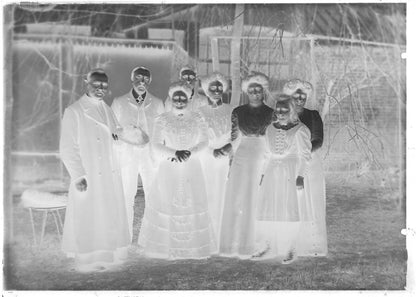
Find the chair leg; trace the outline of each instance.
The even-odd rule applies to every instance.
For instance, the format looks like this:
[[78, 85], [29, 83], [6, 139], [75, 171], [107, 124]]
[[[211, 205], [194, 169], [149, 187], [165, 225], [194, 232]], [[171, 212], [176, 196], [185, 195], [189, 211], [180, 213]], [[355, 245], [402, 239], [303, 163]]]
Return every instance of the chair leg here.
[[61, 240], [61, 232], [58, 221], [57, 217], [55, 212], [57, 212], [57, 210], [55, 210], [51, 211], [52, 214], [54, 219], [55, 225], [57, 229], [58, 236]]
[[56, 211], [58, 218], [59, 224], [62, 232], [60, 233], [63, 234], [63, 226], [64, 226], [61, 218], [59, 209], [57, 210]]
[[42, 227], [42, 231], [39, 245], [41, 245], [42, 244], [45, 231], [47, 218], [48, 211], [46, 210], [44, 210], [43, 213]]
[[28, 208], [31, 222], [33, 237], [35, 247], [37, 244], [36, 238], [36, 234], [34, 222], [32, 210], [31, 208]]

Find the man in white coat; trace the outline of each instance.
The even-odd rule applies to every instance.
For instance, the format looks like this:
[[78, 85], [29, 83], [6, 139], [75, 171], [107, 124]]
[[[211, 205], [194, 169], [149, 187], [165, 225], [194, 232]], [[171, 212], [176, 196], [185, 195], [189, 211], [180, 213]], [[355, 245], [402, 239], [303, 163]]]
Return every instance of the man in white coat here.
[[[115, 98], [111, 106], [119, 122], [123, 128], [120, 145], [118, 147], [122, 171], [123, 186], [125, 195], [128, 223], [131, 236], [134, 244], [136, 243], [138, 234], [133, 234], [134, 203], [138, 185], [138, 176], [140, 175], [145, 196], [148, 192], [155, 174], [156, 169], [151, 154], [151, 150], [149, 141], [153, 130], [154, 119], [159, 115], [165, 111], [163, 101], [153, 95], [148, 91], [148, 87], [151, 81], [151, 73], [146, 67], [137, 67], [132, 70], [131, 75], [132, 89], [126, 94], [120, 97]], [[143, 215], [144, 207], [139, 207], [142, 213], [138, 214], [139, 220]], [[144, 204], [144, 200], [137, 202]]]
[[80, 99], [66, 108], [62, 122], [60, 142], [60, 156], [71, 177], [68, 202], [64, 227], [62, 249], [70, 257], [75, 257], [76, 266], [80, 270], [98, 270], [105, 269], [108, 264], [120, 263], [127, 255], [127, 247], [129, 243], [129, 236], [120, 170], [118, 159], [113, 148], [114, 143], [118, 138], [121, 129], [111, 109], [103, 100], [108, 88], [108, 77], [102, 69], [90, 71], [85, 79], [87, 91]]

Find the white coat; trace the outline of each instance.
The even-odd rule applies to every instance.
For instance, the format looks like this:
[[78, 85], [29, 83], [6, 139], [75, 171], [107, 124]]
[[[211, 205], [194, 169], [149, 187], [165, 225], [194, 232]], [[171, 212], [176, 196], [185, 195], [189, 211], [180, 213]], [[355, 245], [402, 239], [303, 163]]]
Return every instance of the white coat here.
[[143, 146], [134, 145], [135, 139], [128, 139], [136, 134], [127, 131], [134, 131], [139, 127], [151, 138], [153, 130], [153, 125], [156, 117], [164, 112], [164, 105], [162, 100], [147, 92], [145, 99], [142, 105], [139, 107], [131, 91], [126, 94], [113, 100], [112, 108], [117, 118], [125, 133], [122, 137], [122, 141], [118, 143], [117, 149], [121, 164], [122, 179], [126, 202], [127, 215], [130, 233], [132, 236], [132, 231], [134, 212], [134, 199], [137, 191], [138, 179], [138, 175], [140, 174], [145, 195], [147, 195], [155, 174], [156, 169], [151, 154], [151, 149], [149, 143]]
[[[71, 177], [64, 228], [62, 249], [70, 256], [84, 257], [88, 255], [95, 261], [99, 261], [94, 251], [102, 255], [102, 251], [114, 253], [121, 248], [127, 247], [130, 242], [124, 204], [124, 197], [118, 160], [113, 149], [113, 135], [116, 123], [111, 108], [104, 103], [84, 95], [78, 101], [67, 107], [63, 116], [60, 143], [60, 156]], [[85, 177], [87, 181], [87, 190], [83, 192], [77, 191], [75, 184], [81, 177]], [[110, 259], [106, 256], [106, 261], [114, 261], [117, 259]]]

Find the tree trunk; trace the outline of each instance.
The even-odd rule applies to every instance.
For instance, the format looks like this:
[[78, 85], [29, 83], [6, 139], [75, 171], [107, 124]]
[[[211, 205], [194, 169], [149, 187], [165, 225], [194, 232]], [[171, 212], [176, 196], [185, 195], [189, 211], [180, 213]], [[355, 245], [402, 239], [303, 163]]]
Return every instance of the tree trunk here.
[[232, 95], [230, 104], [235, 106], [240, 104], [241, 84], [240, 74], [241, 72], [240, 61], [241, 41], [241, 37], [243, 32], [244, 20], [244, 4], [235, 4], [235, 14], [233, 28], [233, 32], [231, 44], [231, 68], [232, 90]]

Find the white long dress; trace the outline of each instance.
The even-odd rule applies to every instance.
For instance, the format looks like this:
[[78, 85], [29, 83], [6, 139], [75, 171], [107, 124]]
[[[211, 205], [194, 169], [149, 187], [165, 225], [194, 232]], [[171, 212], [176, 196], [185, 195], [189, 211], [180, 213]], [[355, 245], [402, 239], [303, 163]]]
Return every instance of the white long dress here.
[[[190, 111], [181, 116], [176, 115], [172, 112], [164, 113], [156, 120], [152, 143], [156, 157], [161, 160], [159, 169], [149, 194], [139, 238], [139, 244], [143, 246], [145, 255], [151, 257], [169, 259], [197, 259], [209, 257], [215, 251], [215, 241], [208, 209], [205, 183], [200, 160], [200, 154], [208, 145], [207, 126], [200, 114]], [[186, 162], [173, 162], [169, 159], [175, 157], [176, 150], [191, 150], [191, 157]]]
[[299, 254], [307, 256], [324, 256], [328, 253], [327, 241], [326, 218], [326, 196], [325, 181], [322, 158], [321, 157], [321, 148], [323, 141], [323, 123], [318, 111], [314, 110], [305, 109], [299, 115], [299, 119], [308, 127], [311, 132], [312, 151], [312, 158], [308, 165], [305, 174], [305, 188], [309, 188], [313, 212], [313, 220], [309, 222], [302, 222], [300, 229], [300, 245]]
[[[112, 116], [112, 110], [104, 103], [85, 95], [66, 109], [63, 117], [60, 143], [60, 152], [61, 158], [71, 177], [63, 235], [62, 250], [70, 256], [75, 256], [81, 265], [99, 262], [116, 262], [127, 256], [127, 247], [130, 241], [125, 209], [123, 189], [118, 160], [113, 149], [113, 126], [108, 116]], [[76, 190], [75, 183], [83, 177], [87, 179], [87, 189], [84, 193]]]
[[208, 134], [209, 142], [208, 149], [201, 157], [207, 188], [208, 204], [214, 230], [218, 240], [221, 216], [223, 208], [226, 182], [227, 182], [230, 164], [230, 159], [227, 155], [216, 159], [213, 154], [214, 149], [220, 148], [231, 142], [231, 119], [232, 107], [228, 104], [222, 104], [216, 107], [209, 106], [211, 105], [201, 107], [200, 111], [208, 125]]
[[252, 107], [247, 104], [235, 108], [232, 113], [232, 136], [233, 146], [241, 140], [237, 147], [231, 164], [229, 178], [227, 182], [220, 231], [220, 241], [219, 254], [223, 256], [229, 257], [250, 258], [255, 251], [255, 232], [256, 214], [255, 212], [258, 198], [259, 184], [261, 176], [261, 171], [266, 155], [266, 141], [264, 136], [266, 128], [271, 122], [273, 109], [265, 105], [257, 107]]
[[302, 222], [300, 229], [300, 234], [298, 253], [305, 256], [326, 256], [328, 252], [326, 222], [326, 189], [324, 172], [322, 164], [322, 159], [320, 155], [320, 150], [312, 151], [312, 157], [306, 169], [304, 183], [305, 181], [305, 189], [309, 189], [310, 197], [313, 213], [313, 221]]
[[310, 131], [304, 124], [300, 123], [295, 126], [287, 130], [283, 129], [278, 129], [272, 125], [267, 128], [266, 133], [268, 156], [264, 165], [264, 174], [260, 188], [259, 202], [257, 208], [257, 236], [258, 246], [265, 246], [266, 241], [269, 245], [268, 256], [273, 255], [285, 255], [290, 248], [295, 248], [298, 252], [298, 235], [300, 222], [311, 222], [313, 210], [310, 196], [306, 185], [303, 190], [297, 190], [296, 183], [297, 176], [304, 176], [306, 166], [311, 157], [311, 152]]

